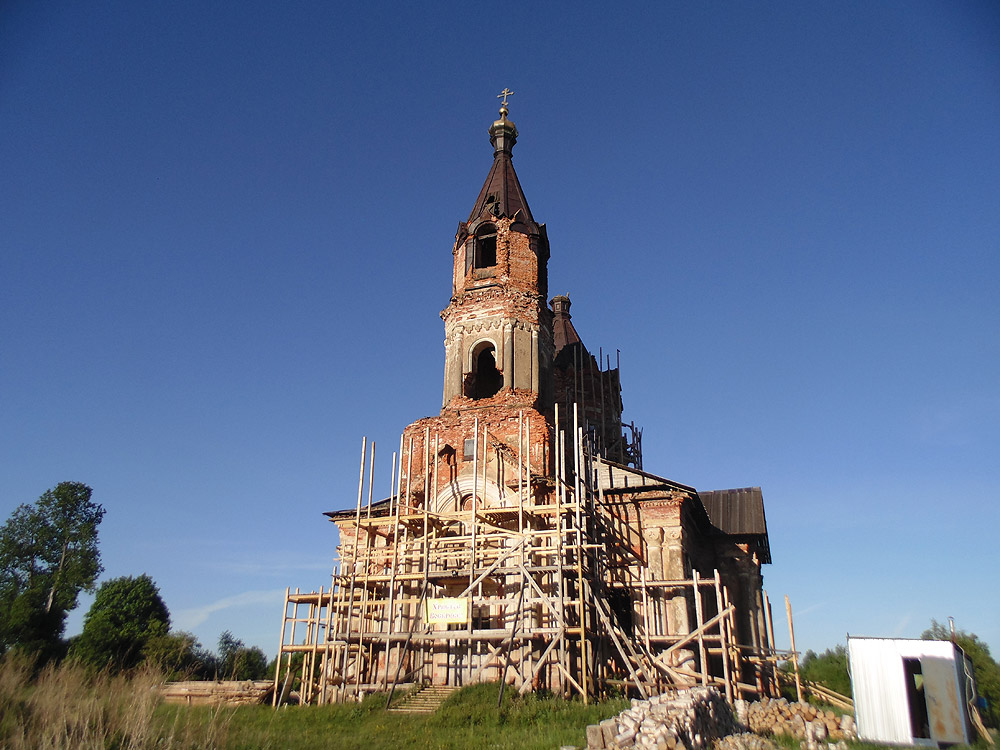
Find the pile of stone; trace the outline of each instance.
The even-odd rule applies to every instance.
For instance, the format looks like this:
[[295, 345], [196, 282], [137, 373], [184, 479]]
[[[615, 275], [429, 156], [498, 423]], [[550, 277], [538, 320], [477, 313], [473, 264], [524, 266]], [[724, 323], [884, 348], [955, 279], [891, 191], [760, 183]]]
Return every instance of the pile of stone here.
[[587, 728], [588, 749], [597, 750], [605, 749], [624, 750], [628, 748], [666, 750], [709, 750], [717, 739], [742, 731], [730, 706], [715, 688], [695, 687], [672, 694], [656, 696], [646, 700], [633, 700], [631, 707], [617, 716]]
[[848, 714], [839, 717], [831, 710], [824, 711], [806, 703], [790, 702], [783, 698], [777, 699], [765, 699], [736, 708], [742, 723], [749, 727], [755, 733], [761, 735], [787, 735], [805, 742], [809, 745], [829, 741], [835, 741], [857, 738], [853, 717]]
[[718, 750], [774, 750], [775, 746], [766, 736], [786, 735], [798, 739], [805, 750], [820, 750], [821, 744], [829, 750], [847, 750], [844, 740], [857, 738], [853, 717], [849, 715], [838, 717], [831, 711], [823, 711], [806, 703], [791, 703], [784, 699], [765, 699], [759, 702], [736, 701], [735, 712], [717, 689], [705, 687], [694, 687], [671, 694], [656, 696], [647, 700], [632, 700], [632, 706], [617, 716], [587, 727], [587, 750], [709, 750], [714, 747]]
[[723, 738], [716, 743], [715, 750], [777, 750], [777, 745], [769, 739], [760, 736], [752, 733], [745, 733], [741, 734], [736, 734]]

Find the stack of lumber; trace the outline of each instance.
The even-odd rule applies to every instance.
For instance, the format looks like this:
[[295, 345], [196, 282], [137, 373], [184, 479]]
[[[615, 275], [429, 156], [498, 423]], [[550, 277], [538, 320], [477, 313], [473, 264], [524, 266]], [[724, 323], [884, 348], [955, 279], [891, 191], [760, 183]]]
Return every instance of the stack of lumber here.
[[183, 681], [167, 683], [160, 688], [160, 692], [165, 702], [170, 703], [190, 705], [253, 705], [263, 703], [272, 693], [274, 682], [266, 679], [266, 681]]

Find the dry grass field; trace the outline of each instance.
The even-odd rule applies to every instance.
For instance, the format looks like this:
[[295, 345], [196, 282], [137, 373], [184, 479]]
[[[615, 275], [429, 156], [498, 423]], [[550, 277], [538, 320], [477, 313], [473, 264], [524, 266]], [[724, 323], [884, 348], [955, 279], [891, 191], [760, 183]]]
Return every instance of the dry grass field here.
[[8, 750], [309, 750], [323, 748], [473, 748], [552, 748], [568, 744], [583, 745], [586, 725], [620, 712], [627, 704], [620, 700], [591, 706], [550, 697], [505, 695], [503, 709], [496, 708], [498, 685], [476, 685], [453, 694], [434, 716], [388, 713], [384, 709], [384, 696], [373, 695], [360, 704], [317, 707], [285, 707], [277, 711], [266, 705], [229, 708], [162, 706], [157, 693], [160, 675], [142, 671], [128, 677], [95, 673], [71, 664], [45, 668], [34, 680], [28, 660], [7, 657], [0, 665], [0, 746]]

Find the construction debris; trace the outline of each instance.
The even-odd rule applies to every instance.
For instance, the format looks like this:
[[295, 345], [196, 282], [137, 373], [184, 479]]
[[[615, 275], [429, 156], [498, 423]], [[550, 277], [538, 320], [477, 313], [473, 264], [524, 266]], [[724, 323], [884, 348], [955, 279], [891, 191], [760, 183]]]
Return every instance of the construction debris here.
[[718, 739], [741, 731], [731, 706], [715, 688], [696, 687], [671, 694], [658, 695], [646, 700], [632, 700], [632, 707], [622, 712], [615, 718], [587, 728], [588, 747], [597, 750], [604, 748], [667, 748], [671, 750], [708, 750]]
[[816, 750], [823, 742], [857, 738], [851, 715], [838, 717], [831, 711], [823, 711], [807, 704], [791, 703], [784, 699], [756, 702], [736, 701], [735, 711], [717, 689], [704, 687], [696, 687], [674, 693], [655, 696], [647, 700], [632, 700], [632, 706], [615, 717], [587, 727], [587, 746], [589, 750], [625, 750], [629, 748], [656, 748], [660, 750], [705, 750], [714, 746], [720, 750], [773, 750], [775, 744], [761, 736], [787, 735], [802, 741], [806, 750]]
[[746, 723], [753, 732], [764, 735], [786, 735], [801, 740], [812, 740], [818, 742], [828, 740], [856, 739], [857, 735], [853, 716], [846, 714], [839, 716], [832, 710], [823, 710], [807, 703], [790, 702], [783, 698], [769, 699], [747, 704]]
[[262, 681], [182, 681], [165, 683], [160, 689], [160, 693], [166, 703], [190, 705], [257, 705], [269, 701], [274, 685], [269, 679]]

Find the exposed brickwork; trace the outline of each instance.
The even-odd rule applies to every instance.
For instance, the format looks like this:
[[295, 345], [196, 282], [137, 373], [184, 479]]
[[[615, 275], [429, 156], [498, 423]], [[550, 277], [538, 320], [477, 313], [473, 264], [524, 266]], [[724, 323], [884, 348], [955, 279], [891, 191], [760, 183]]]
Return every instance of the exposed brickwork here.
[[[533, 633], [519, 638], [515, 660], [523, 688], [568, 689], [567, 676], [578, 686], [590, 679], [629, 677], [606, 634], [612, 619], [655, 657], [659, 654], [677, 679], [697, 678], [695, 645], [670, 651], [667, 646], [720, 613], [723, 600], [698, 589], [695, 573], [715, 581], [716, 570], [738, 612], [734, 641], [760, 653], [768, 649], [762, 611], [760, 563], [755, 543], [715, 529], [695, 490], [642, 471], [638, 442], [623, 439], [621, 388], [618, 367], [603, 369], [571, 326], [567, 296], [546, 304], [549, 248], [545, 227], [532, 221], [509, 159], [516, 131], [503, 114], [491, 130], [495, 146], [494, 165], [469, 220], [460, 224], [453, 248], [453, 296], [441, 314], [446, 335], [442, 411], [406, 426], [399, 465], [401, 498], [381, 505], [358, 525], [356, 510], [331, 514], [341, 533], [341, 571], [333, 624], [340, 645], [357, 643], [359, 651], [344, 650], [340, 669], [345, 679], [389, 682], [389, 665], [404, 663], [435, 683], [500, 678], [499, 646], [515, 626]], [[373, 634], [405, 632], [423, 622], [422, 597], [467, 597], [471, 613], [459, 631], [437, 622], [440, 636], [418, 642], [410, 652]], [[760, 658], [742, 665], [741, 681], [768, 689]], [[533, 670], [532, 663], [548, 664], [556, 632], [562, 633], [563, 666]], [[720, 675], [722, 657], [701, 655], [700, 669]], [[556, 467], [559, 435], [566, 434], [566, 466]], [[574, 453], [603, 456], [581, 459], [582, 482], [575, 474]], [[582, 435], [579, 447], [572, 432], [574, 403]], [[663, 681], [662, 674], [647, 666], [644, 679]], [[473, 584], [492, 554], [497, 562]], [[367, 652], [360, 649], [366, 633], [373, 633]], [[357, 587], [363, 588], [359, 605], [354, 604]]]
[[[519, 405], [523, 394], [503, 393], [489, 400], [491, 404], [483, 405], [470, 399], [456, 399], [451, 407], [440, 416], [421, 419], [404, 429], [404, 453], [412, 449], [409, 478], [412, 504], [419, 506], [424, 502], [425, 440], [429, 434], [430, 467], [433, 474], [435, 453], [442, 458], [437, 467], [437, 485], [430, 494], [433, 498], [461, 476], [471, 475], [474, 462], [479, 472], [483, 472], [483, 443], [485, 430], [486, 448], [486, 477], [509, 490], [516, 488], [518, 450], [523, 447], [522, 460], [526, 467], [530, 460], [532, 475], [548, 477], [552, 474], [551, 430], [549, 421], [539, 411]], [[475, 462], [465, 459], [465, 441], [475, 439], [478, 424], [478, 455]]]
[[474, 239], [468, 231], [468, 225], [462, 225], [454, 246], [453, 293], [456, 299], [461, 300], [463, 291], [467, 291], [490, 281], [502, 285], [507, 292], [524, 294], [532, 298], [540, 297], [544, 309], [547, 289], [541, 280], [545, 277], [544, 265], [547, 260], [547, 252], [540, 258], [541, 238], [526, 233], [527, 226], [510, 218], [501, 218], [485, 215], [475, 225], [490, 223], [497, 228], [497, 251], [496, 266], [491, 269], [481, 269], [469, 268]]
[[[493, 216], [487, 213], [470, 225], [462, 224], [453, 249], [453, 297], [441, 314], [445, 324], [445, 360], [444, 407], [462, 408], [462, 403], [453, 401], [474, 395], [474, 382], [477, 376], [475, 355], [483, 345], [491, 347], [496, 355], [496, 368], [503, 373], [502, 386], [505, 391], [522, 391], [517, 401], [521, 406], [542, 408], [551, 401], [551, 365], [554, 354], [552, 342], [552, 315], [546, 304], [546, 268], [548, 248], [542, 228], [522, 223], [519, 219]], [[476, 233], [485, 226], [495, 229], [496, 265], [480, 268], [475, 265]]]

